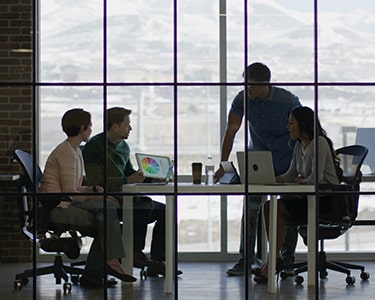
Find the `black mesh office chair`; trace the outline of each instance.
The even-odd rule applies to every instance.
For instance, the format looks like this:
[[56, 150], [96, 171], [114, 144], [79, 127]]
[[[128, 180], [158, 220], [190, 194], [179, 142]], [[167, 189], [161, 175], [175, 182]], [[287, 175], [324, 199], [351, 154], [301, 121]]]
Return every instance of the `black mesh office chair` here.
[[[328, 260], [324, 248], [324, 240], [329, 239], [336, 239], [348, 231], [354, 223], [357, 216], [358, 206], [359, 194], [349, 193], [344, 192], [359, 192], [362, 175], [360, 169], [363, 162], [368, 152], [366, 147], [359, 145], [352, 145], [337, 149], [336, 152], [340, 160], [340, 164], [344, 172], [341, 185], [323, 185], [319, 187], [323, 194], [320, 200], [320, 206], [319, 225], [317, 233], [317, 238], [320, 242], [319, 247], [318, 259], [319, 263], [318, 268], [320, 279], [325, 278], [328, 274], [327, 269], [329, 269], [347, 274], [346, 283], [350, 285], [355, 283], [355, 277], [351, 275], [351, 269], [361, 270], [360, 276], [362, 280], [368, 280], [370, 276], [365, 270], [364, 266]], [[307, 262], [297, 263], [292, 266], [295, 272], [295, 282], [300, 285], [304, 280], [300, 273], [307, 271]], [[299, 232], [303, 238], [306, 245], [307, 243], [307, 225], [299, 226]], [[328, 194], [324, 195], [324, 191], [337, 191], [337, 194]], [[282, 273], [281, 276], [284, 279], [288, 276]]]
[[[64, 293], [71, 292], [72, 285], [69, 281], [67, 274], [71, 274], [71, 279], [73, 283], [77, 284], [79, 280], [79, 275], [83, 274], [83, 269], [70, 266], [63, 264], [61, 253], [64, 253], [69, 259], [75, 259], [79, 257], [82, 244], [80, 239], [75, 231], [71, 231], [60, 224], [58, 227], [48, 223], [48, 207], [42, 205], [43, 198], [38, 197], [37, 202], [37, 222], [33, 219], [34, 215], [34, 208], [28, 196], [27, 192], [30, 192], [34, 187], [38, 189], [42, 175], [40, 167], [36, 164], [35, 166], [36, 176], [34, 176], [33, 157], [28, 153], [21, 150], [14, 150], [14, 157], [21, 167], [24, 172], [25, 180], [20, 188], [21, 196], [19, 202], [19, 210], [21, 226], [23, 232], [31, 241], [35, 240], [38, 246], [44, 251], [56, 253], [53, 265], [45, 267], [36, 268], [36, 270], [30, 269], [15, 275], [14, 289], [21, 289], [23, 285], [27, 285], [29, 277], [42, 275], [53, 274], [56, 280], [56, 284], [61, 284], [61, 279], [65, 280], [63, 285]], [[70, 237], [64, 237], [60, 235], [65, 232], [70, 232]], [[34, 185], [34, 178], [37, 180], [36, 185]], [[29, 203], [31, 203], [31, 207], [29, 207]]]

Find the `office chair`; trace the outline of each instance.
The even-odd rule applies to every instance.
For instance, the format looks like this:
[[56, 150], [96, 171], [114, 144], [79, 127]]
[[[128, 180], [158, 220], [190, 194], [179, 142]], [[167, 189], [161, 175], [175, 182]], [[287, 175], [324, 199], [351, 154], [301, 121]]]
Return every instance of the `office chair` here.
[[[355, 277], [351, 275], [351, 269], [361, 270], [360, 276], [362, 280], [368, 280], [370, 276], [365, 270], [364, 266], [328, 260], [324, 248], [324, 240], [329, 239], [336, 239], [348, 231], [354, 223], [358, 212], [358, 206], [359, 194], [349, 193], [345, 194], [344, 192], [359, 192], [362, 175], [360, 169], [363, 162], [369, 150], [365, 146], [357, 145], [352, 145], [337, 149], [336, 153], [340, 159], [340, 164], [343, 171], [342, 184], [338, 185], [320, 185], [318, 189], [323, 193], [320, 198], [320, 204], [319, 221], [317, 233], [317, 239], [319, 240], [318, 267], [319, 275], [321, 279], [326, 278], [328, 274], [327, 269], [341, 272], [347, 274], [346, 283], [351, 286], [355, 281]], [[300, 273], [307, 271], [307, 262], [301, 262], [288, 267], [294, 269], [295, 279], [296, 284], [302, 284], [304, 280]], [[307, 244], [307, 225], [299, 226], [299, 232], [303, 239], [306, 246]], [[337, 191], [337, 194], [323, 194], [327, 191]], [[282, 272], [280, 278], [285, 279], [288, 275]]]
[[[31, 191], [34, 187], [38, 190], [42, 174], [40, 167], [36, 163], [35, 167], [36, 175], [35, 173], [36, 184], [34, 184], [34, 163], [32, 155], [19, 149], [14, 151], [14, 157], [24, 171], [25, 181], [20, 188], [21, 196], [19, 202], [19, 210], [21, 226], [23, 232], [31, 241], [35, 240], [38, 246], [43, 250], [47, 252], [55, 252], [56, 254], [53, 265], [45, 267], [36, 268], [36, 270], [30, 269], [15, 275], [14, 289], [19, 290], [28, 283], [28, 278], [34, 276], [53, 274], [56, 280], [56, 284], [61, 284], [61, 278], [65, 281], [63, 287], [64, 293], [70, 293], [72, 286], [68, 279], [68, 274], [71, 274], [71, 279], [74, 284], [78, 284], [79, 276], [83, 274], [83, 269], [70, 266], [63, 264], [61, 253], [65, 253], [68, 258], [75, 259], [79, 257], [82, 243], [76, 232], [62, 226], [58, 226], [48, 223], [48, 220], [43, 218], [48, 218], [48, 212], [52, 207], [46, 209], [42, 205], [43, 197], [37, 197], [37, 207], [29, 207], [29, 201], [27, 193]], [[62, 237], [61, 234], [68, 231], [71, 237]], [[54, 195], [53, 198], [43, 198], [46, 200], [53, 201], [58, 199]], [[33, 220], [35, 208], [37, 211], [37, 216], [38, 220]], [[60, 200], [64, 197], [58, 196]]]

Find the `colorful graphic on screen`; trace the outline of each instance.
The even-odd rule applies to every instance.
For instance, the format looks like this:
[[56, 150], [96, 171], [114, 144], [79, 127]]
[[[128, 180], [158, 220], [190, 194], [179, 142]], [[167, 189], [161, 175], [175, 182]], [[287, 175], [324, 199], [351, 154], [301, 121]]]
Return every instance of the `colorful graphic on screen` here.
[[142, 166], [145, 171], [151, 174], [156, 174], [159, 172], [160, 168], [160, 166], [158, 162], [152, 158], [148, 157], [144, 157], [141, 161]]

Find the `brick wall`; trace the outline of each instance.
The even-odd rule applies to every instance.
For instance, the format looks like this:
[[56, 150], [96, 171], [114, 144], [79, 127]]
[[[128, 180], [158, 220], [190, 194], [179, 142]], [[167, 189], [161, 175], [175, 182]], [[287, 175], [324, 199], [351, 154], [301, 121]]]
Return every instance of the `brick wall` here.
[[[13, 162], [12, 151], [18, 147], [31, 152], [32, 145], [32, 52], [14, 51], [16, 49], [32, 49], [32, 13], [31, 0], [2, 0], [0, 4], [0, 118], [0, 173], [21, 173], [18, 165]], [[10, 262], [31, 261], [31, 245], [21, 232], [18, 219], [16, 190], [18, 183], [7, 183], [1, 182], [0, 188], [0, 262]]]

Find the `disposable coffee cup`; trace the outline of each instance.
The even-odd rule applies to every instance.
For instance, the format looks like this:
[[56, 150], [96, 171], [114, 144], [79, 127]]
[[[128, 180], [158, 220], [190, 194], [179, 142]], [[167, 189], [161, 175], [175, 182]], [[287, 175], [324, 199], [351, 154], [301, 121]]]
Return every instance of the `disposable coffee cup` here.
[[192, 170], [193, 184], [201, 184], [202, 178], [202, 163], [198, 162], [193, 162], [192, 165]]

